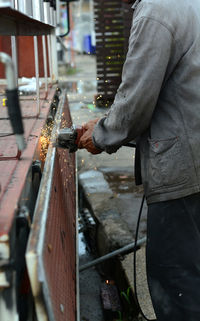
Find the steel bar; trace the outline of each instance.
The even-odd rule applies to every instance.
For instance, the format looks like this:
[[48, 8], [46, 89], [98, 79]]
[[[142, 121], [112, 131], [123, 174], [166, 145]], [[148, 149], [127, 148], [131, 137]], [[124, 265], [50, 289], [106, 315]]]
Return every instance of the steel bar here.
[[18, 0], [18, 10], [29, 16], [32, 16], [32, 0]]
[[61, 15], [60, 8], [60, 0], [56, 0], [56, 5], [57, 11], [56, 9], [57, 20], [56, 18], [57, 22], [57, 26], [60, 26], [60, 13]]
[[35, 65], [35, 69], [36, 85], [36, 92], [37, 108], [37, 115], [41, 114], [40, 113], [40, 98], [39, 81], [39, 65], [38, 48], [38, 41], [37, 36], [34, 36], [34, 49]]
[[11, 36], [11, 42], [12, 54], [12, 58], [14, 66], [15, 75], [16, 79], [16, 83], [18, 86], [18, 66], [17, 51], [17, 47], [16, 36]]
[[44, 22], [44, 11], [43, 2], [40, 0], [34, 0], [33, 7], [33, 18], [40, 21]]
[[57, 53], [57, 47], [56, 34], [54, 28], [51, 32], [50, 39], [51, 53], [51, 57], [52, 73], [52, 81], [57, 81], [58, 77], [58, 70]]
[[[79, 234], [78, 227], [79, 229], [78, 222], [79, 211], [78, 196], [78, 175], [76, 175], [76, 297], [77, 315], [77, 320], [75, 321], [81, 321], [80, 318], [80, 295], [79, 272]], [[75, 157], [75, 167], [77, 170], [78, 166], [77, 159], [77, 154]]]
[[121, 254], [131, 251], [129, 250], [133, 251], [137, 250], [137, 247], [143, 245], [146, 241], [146, 237], [145, 237], [141, 239], [135, 244], [135, 242], [133, 242], [119, 249], [105, 255], [99, 258], [92, 261], [81, 266], [80, 265], [79, 272], [80, 272], [96, 265], [103, 262], [120, 254]]
[[44, 6], [44, 21], [46, 24], [50, 24], [50, 3], [45, 1], [43, 4]]
[[45, 91], [47, 94], [48, 88], [48, 80], [47, 65], [47, 58], [46, 43], [46, 38], [43, 34], [42, 38], [43, 52], [44, 71], [45, 85]]
[[60, 36], [57, 36], [57, 40], [58, 40], [60, 44], [63, 49], [63, 50], [68, 51], [68, 49]]
[[51, 38], [49, 34], [47, 37], [48, 51], [49, 66], [50, 76], [52, 82], [52, 61], [51, 46]]

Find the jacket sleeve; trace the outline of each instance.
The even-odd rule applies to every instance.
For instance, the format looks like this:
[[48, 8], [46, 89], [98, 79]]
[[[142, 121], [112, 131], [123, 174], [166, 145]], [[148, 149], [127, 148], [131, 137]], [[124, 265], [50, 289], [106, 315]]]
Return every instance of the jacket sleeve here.
[[122, 73], [122, 80], [112, 105], [106, 117], [103, 117], [97, 124], [94, 129], [93, 136], [93, 141], [95, 146], [109, 153], [115, 152], [119, 147], [141, 135], [149, 127], [154, 109], [165, 77], [166, 71], [170, 58], [174, 40], [170, 30], [160, 22], [152, 18], [139, 16], [140, 18], [134, 17], [129, 40], [129, 48], [123, 68]]

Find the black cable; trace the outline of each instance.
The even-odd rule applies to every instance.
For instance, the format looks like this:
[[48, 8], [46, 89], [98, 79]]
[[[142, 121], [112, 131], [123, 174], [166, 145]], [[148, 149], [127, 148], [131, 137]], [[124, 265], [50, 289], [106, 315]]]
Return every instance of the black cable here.
[[[137, 274], [136, 270], [136, 253], [137, 251], [135, 249], [133, 256], [133, 271], [134, 287], [135, 297], [138, 308], [141, 314], [144, 318], [145, 320], [150, 321], [155, 321], [158, 319], [151, 319], [147, 318], [143, 312], [141, 307], [139, 301], [137, 293], [137, 282], [136, 278]], [[145, 198], [144, 194], [143, 196], [139, 212], [138, 217], [136, 228], [135, 241], [135, 248], [137, 248], [137, 244], [139, 231], [140, 220], [141, 218], [143, 207]]]

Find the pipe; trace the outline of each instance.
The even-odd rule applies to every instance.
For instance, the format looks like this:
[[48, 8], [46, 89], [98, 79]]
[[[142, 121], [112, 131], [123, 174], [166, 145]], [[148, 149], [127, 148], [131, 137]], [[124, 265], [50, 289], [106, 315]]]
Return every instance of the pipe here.
[[40, 112], [40, 97], [39, 74], [39, 65], [38, 48], [38, 41], [37, 36], [32, 37], [34, 38], [34, 53], [35, 65], [35, 69], [36, 85], [36, 92], [37, 108], [37, 116], [39, 116]]
[[18, 66], [17, 51], [17, 43], [16, 36], [11, 36], [11, 42], [12, 54], [12, 58], [15, 70], [16, 83], [18, 86]]
[[48, 87], [48, 78], [47, 63], [47, 58], [46, 43], [46, 38], [44, 34], [42, 37], [43, 54], [43, 58], [44, 70], [45, 86], [46, 97], [47, 97]]
[[50, 4], [49, 0], [43, 0], [44, 12], [44, 21], [46, 24], [50, 24]]
[[58, 36], [56, 37], [58, 41], [61, 45], [64, 50], [67, 51], [68, 51], [68, 49], [60, 36]]
[[79, 267], [79, 272], [83, 272], [82, 271], [98, 264], [104, 262], [104, 261], [114, 257], [115, 256], [131, 251], [136, 251], [138, 246], [140, 246], [146, 242], [146, 237], [145, 237], [141, 239], [137, 242], [138, 243], [133, 242], [119, 249], [105, 255], [97, 259], [83, 265]]
[[5, 73], [7, 81], [7, 89], [10, 90], [16, 89], [17, 86], [15, 74], [13, 62], [10, 56], [5, 53], [1, 52], [0, 53], [0, 62], [2, 62], [5, 66]]
[[53, 77], [52, 58], [51, 43], [51, 39], [50, 35], [47, 35], [47, 47], [48, 55], [49, 65], [49, 69], [51, 81], [52, 82]]
[[66, 5], [67, 20], [67, 26], [68, 24], [67, 28], [68, 28], [66, 32], [65, 33], [58, 36], [59, 37], [63, 38], [64, 37], [68, 35], [70, 31], [71, 28], [70, 23], [70, 8], [69, 3], [67, 0]]
[[5, 66], [5, 73], [7, 81], [7, 88], [6, 92], [7, 100], [8, 113], [11, 124], [13, 129], [13, 133], [15, 134], [16, 140], [18, 147], [19, 151], [21, 151], [25, 149], [26, 145], [24, 137], [24, 131], [23, 127], [22, 118], [19, 101], [18, 91], [17, 87], [15, 71], [14, 65], [11, 57], [5, 53], [1, 52], [0, 53], [0, 62], [2, 62]]
[[60, 26], [60, 0], [56, 0], [56, 11], [57, 19], [56, 17], [57, 22], [57, 26]]

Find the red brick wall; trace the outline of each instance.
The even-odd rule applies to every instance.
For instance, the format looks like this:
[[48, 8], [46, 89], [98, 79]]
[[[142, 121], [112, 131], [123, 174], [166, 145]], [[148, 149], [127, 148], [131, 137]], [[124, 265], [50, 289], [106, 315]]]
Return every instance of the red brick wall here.
[[[19, 77], [34, 77], [35, 75], [34, 49], [34, 44], [33, 37], [31, 36], [19, 36], [17, 37], [18, 59], [18, 69]], [[11, 55], [11, 37], [9, 36], [0, 36], [0, 51], [2, 51]], [[39, 65], [39, 69], [40, 77], [44, 77], [43, 51], [42, 46], [42, 38], [40, 35], [38, 38], [38, 45]], [[0, 62], [0, 78], [4, 78], [5, 77], [4, 72], [4, 68], [2, 64]], [[47, 61], [48, 63], [48, 58]]]

